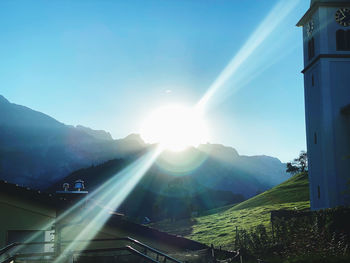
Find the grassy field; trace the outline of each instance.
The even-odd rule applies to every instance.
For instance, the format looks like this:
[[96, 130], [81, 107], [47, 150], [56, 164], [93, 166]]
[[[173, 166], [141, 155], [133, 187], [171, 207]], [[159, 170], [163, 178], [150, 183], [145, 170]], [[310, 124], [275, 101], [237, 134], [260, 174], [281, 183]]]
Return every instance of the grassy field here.
[[179, 235], [210, 245], [221, 246], [228, 249], [232, 248], [232, 244], [235, 236], [235, 231], [236, 227], [248, 230], [260, 224], [264, 224], [269, 230], [270, 226], [270, 214], [271, 210], [290, 209], [305, 210], [310, 208], [309, 200], [308, 177], [304, 174], [298, 174], [281, 184], [272, 189], [234, 206], [228, 206], [213, 213], [195, 218], [181, 220], [173, 222], [165, 221], [154, 223], [152, 227], [171, 233]]

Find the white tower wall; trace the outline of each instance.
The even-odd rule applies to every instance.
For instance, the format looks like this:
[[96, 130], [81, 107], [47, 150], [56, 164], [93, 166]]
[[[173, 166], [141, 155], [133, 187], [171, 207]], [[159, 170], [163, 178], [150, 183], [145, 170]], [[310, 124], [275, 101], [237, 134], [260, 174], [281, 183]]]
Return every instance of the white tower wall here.
[[[339, 8], [350, 8], [350, 0], [336, 1], [313, 1], [311, 7], [298, 24], [303, 27], [304, 51], [304, 79], [305, 97], [306, 131], [309, 165], [310, 197], [312, 210], [339, 206], [350, 205], [350, 118], [349, 114], [344, 113], [343, 109], [350, 105], [350, 51], [338, 51], [336, 44], [336, 33], [338, 29], [350, 30], [350, 26], [345, 27], [336, 22], [335, 14]], [[314, 29], [311, 35], [307, 33], [308, 23], [312, 20], [314, 24]], [[314, 38], [314, 56], [310, 57], [310, 40]]]

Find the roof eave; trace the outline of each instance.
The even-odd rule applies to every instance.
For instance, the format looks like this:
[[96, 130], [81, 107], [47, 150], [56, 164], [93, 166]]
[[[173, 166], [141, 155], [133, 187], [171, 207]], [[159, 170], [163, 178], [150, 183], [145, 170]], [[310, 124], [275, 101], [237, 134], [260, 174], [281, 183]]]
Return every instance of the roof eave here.
[[298, 22], [296, 25], [297, 27], [301, 27], [304, 26], [314, 12], [320, 5], [320, 4], [321, 3], [317, 2], [315, 3], [311, 6], [310, 7], [304, 15]]

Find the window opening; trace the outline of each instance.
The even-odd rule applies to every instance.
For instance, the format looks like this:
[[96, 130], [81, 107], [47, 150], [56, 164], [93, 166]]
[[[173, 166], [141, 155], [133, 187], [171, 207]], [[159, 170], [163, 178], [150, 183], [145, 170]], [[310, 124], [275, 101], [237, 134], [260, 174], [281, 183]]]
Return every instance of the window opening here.
[[342, 29], [338, 29], [336, 33], [336, 47], [338, 51], [350, 51], [350, 30], [346, 30], [346, 31]]
[[308, 43], [308, 56], [309, 60], [313, 58], [315, 55], [315, 43], [314, 38], [311, 38]]
[[315, 131], [314, 136], [314, 144], [317, 144], [317, 135]]

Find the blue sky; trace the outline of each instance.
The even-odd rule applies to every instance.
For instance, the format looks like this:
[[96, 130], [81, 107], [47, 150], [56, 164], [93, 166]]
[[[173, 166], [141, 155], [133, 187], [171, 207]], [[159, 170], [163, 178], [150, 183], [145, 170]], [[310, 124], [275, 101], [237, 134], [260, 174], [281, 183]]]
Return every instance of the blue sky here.
[[139, 131], [141, 122], [152, 110], [169, 103], [178, 103], [190, 106], [197, 103], [262, 22], [270, 15], [266, 28], [276, 19], [278, 24], [222, 87], [218, 89], [210, 101], [206, 116], [209, 124], [211, 136], [210, 142], [232, 146], [245, 155], [271, 155], [287, 161], [295, 157], [300, 151], [305, 149], [305, 136], [302, 63], [302, 38], [301, 29], [294, 26], [308, 8], [309, 1], [289, 0], [297, 3], [282, 20], [278, 22], [281, 12], [270, 12], [279, 4], [287, 5], [288, 0], [257, 0], [253, 1], [227, 0], [133, 0], [123, 1], [113, 0], [56, 1], [2, 0], [0, 6], [0, 93], [12, 102], [24, 105], [47, 114], [66, 124], [86, 126], [111, 132], [114, 138], [120, 138]]

